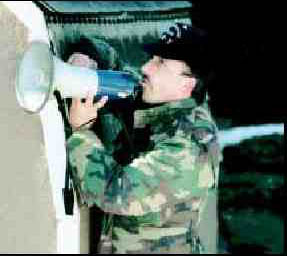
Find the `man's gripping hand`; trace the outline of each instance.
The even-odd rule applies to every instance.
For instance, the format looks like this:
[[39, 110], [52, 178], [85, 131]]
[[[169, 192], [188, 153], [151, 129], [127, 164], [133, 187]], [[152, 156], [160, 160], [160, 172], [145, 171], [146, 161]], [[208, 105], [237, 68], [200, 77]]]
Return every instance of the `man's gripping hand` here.
[[73, 98], [72, 101], [69, 114], [69, 121], [71, 125], [73, 130], [77, 130], [83, 127], [86, 128], [90, 128], [92, 124], [96, 119], [98, 114], [98, 110], [103, 107], [106, 103], [108, 99], [108, 97], [107, 96], [103, 96], [98, 102], [94, 103], [93, 104], [94, 95], [90, 92], [89, 92], [86, 98], [85, 102], [81, 102], [81, 98]]
[[80, 53], [74, 52], [69, 58], [67, 62], [72, 65], [77, 66], [90, 68], [97, 69], [98, 64], [97, 63], [96, 61], [92, 59], [87, 55]]
[[[97, 118], [97, 113], [98, 109], [102, 108], [107, 101], [107, 97], [102, 97], [97, 103], [93, 104], [93, 100], [94, 96], [92, 93], [88, 93], [86, 100], [83, 104], [80, 98], [76, 98], [72, 99], [72, 104], [69, 111], [69, 121], [71, 125], [73, 130], [77, 130], [80, 128], [90, 128], [92, 124]], [[75, 52], [69, 57], [68, 62], [70, 65], [97, 69], [97, 62], [93, 60], [87, 55], [80, 53]]]

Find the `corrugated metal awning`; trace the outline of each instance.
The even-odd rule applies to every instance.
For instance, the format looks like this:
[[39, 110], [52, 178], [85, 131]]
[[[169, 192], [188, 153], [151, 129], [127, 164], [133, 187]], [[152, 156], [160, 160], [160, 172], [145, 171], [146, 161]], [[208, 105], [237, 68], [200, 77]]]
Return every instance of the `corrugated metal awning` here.
[[66, 13], [86, 13], [101, 14], [106, 13], [129, 12], [138, 12], [161, 11], [169, 11], [177, 9], [190, 8], [192, 5], [190, 1], [34, 1], [41, 4], [45, 8], [51, 12]]
[[190, 1], [33, 1], [44, 13], [48, 23], [122, 23], [138, 21], [146, 21], [165, 20], [187, 18], [190, 14], [192, 5]]
[[33, 1], [43, 12], [54, 51], [64, 59], [67, 46], [83, 37], [88, 38], [94, 42], [97, 46], [108, 43], [121, 55], [121, 59], [128, 61], [131, 66], [141, 66], [144, 55], [141, 51], [141, 44], [148, 43], [158, 39], [160, 34], [176, 22], [180, 22], [191, 23], [191, 13], [192, 3], [189, 1]]

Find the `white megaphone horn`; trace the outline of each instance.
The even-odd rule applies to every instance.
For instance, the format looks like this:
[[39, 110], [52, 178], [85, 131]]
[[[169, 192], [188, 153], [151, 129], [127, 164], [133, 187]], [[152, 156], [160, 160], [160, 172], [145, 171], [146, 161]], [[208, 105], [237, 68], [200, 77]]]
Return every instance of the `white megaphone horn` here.
[[55, 90], [58, 90], [63, 98], [81, 97], [82, 98], [86, 97], [88, 92], [93, 92], [96, 96], [106, 95], [111, 99], [125, 98], [130, 96], [135, 97], [139, 89], [138, 82], [130, 73], [118, 71], [104, 70], [94, 70], [84, 67], [74, 66], [66, 63], [52, 55], [48, 44], [38, 41], [34, 41], [29, 46], [23, 56], [17, 71], [16, 86], [16, 95], [19, 105], [25, 110], [30, 113], [37, 113], [41, 111]]

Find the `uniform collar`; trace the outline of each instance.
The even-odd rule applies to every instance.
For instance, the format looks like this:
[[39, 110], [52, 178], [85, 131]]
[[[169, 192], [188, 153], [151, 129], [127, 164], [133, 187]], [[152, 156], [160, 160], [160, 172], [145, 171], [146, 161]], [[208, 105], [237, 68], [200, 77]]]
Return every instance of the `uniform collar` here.
[[170, 116], [177, 112], [177, 111], [185, 109], [189, 109], [191, 110], [198, 106], [196, 102], [193, 98], [188, 98], [186, 99], [169, 102], [161, 105], [142, 110], [136, 110], [134, 114], [134, 121], [135, 127], [141, 127], [147, 124], [152, 123], [157, 120], [159, 120], [165, 116], [167, 115]]

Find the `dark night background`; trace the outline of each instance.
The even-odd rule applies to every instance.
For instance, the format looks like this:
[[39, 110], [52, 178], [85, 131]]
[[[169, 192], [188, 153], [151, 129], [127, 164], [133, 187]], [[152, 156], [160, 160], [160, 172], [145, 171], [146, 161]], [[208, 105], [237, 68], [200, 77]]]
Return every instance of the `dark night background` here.
[[[274, 18], [280, 14], [274, 9], [278, 6], [272, 1], [223, 1], [211, 1], [197, 0], [192, 2], [193, 6], [191, 14], [193, 25], [206, 30], [211, 37], [211, 43], [215, 50], [216, 54], [215, 78], [210, 88], [211, 104], [213, 112], [217, 118], [230, 121], [231, 126], [242, 126], [257, 125], [269, 123], [286, 123], [286, 112], [285, 95], [282, 91], [283, 84], [279, 79], [279, 71], [276, 67], [280, 57], [279, 44], [278, 21]], [[230, 253], [244, 253], [252, 255], [256, 253], [284, 253], [284, 226], [285, 212], [281, 203], [286, 201], [286, 192], [284, 182], [285, 145], [283, 135], [270, 135], [268, 136], [259, 136], [243, 141], [237, 145], [227, 146], [223, 149], [223, 162], [220, 174], [219, 185], [219, 213], [220, 251]]]
[[216, 77], [213, 85], [210, 89], [210, 93], [212, 100], [212, 106], [218, 116], [232, 117], [235, 122], [242, 123], [258, 123], [283, 122], [286, 118], [286, 107], [284, 93], [281, 92], [283, 85], [279, 80], [279, 71], [274, 67], [279, 60], [281, 53], [278, 49], [279, 45], [279, 31], [278, 27], [279, 23], [275, 17], [280, 14], [275, 10], [277, 7], [276, 3], [271, 1], [213, 1], [198, 0], [190, 1], [193, 5], [191, 14], [193, 25], [197, 26], [207, 31], [211, 38], [211, 43], [214, 47], [216, 58]]

